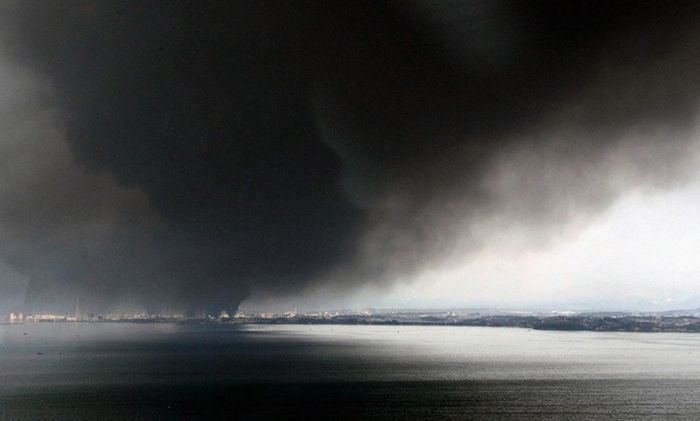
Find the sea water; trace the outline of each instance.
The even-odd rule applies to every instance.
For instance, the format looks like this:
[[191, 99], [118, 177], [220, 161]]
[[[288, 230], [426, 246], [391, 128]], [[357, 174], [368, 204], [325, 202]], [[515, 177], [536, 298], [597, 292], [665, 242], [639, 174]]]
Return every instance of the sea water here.
[[262, 325], [201, 325], [97, 323], [36, 323], [0, 326], [0, 419], [213, 419], [307, 419], [311, 418], [372, 419], [700, 419], [700, 334], [685, 333], [561, 332], [508, 328], [416, 326]]

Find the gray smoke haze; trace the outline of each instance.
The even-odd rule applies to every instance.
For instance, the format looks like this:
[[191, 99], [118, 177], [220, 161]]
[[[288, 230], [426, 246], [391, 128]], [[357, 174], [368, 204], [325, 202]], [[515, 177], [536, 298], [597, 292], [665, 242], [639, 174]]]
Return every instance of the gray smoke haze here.
[[[2, 63], [0, 73], [2, 83], [0, 125], [4, 128], [0, 146], [0, 186], [1, 256], [12, 268], [32, 281], [28, 295], [31, 300], [40, 299], [43, 310], [60, 309], [82, 295], [86, 304], [94, 306], [113, 305], [117, 287], [114, 283], [115, 274], [131, 288], [139, 288], [145, 269], [143, 258], [148, 255], [149, 238], [159, 223], [159, 216], [150, 209], [147, 198], [138, 190], [121, 187], [107, 174], [87, 171], [83, 166], [76, 164], [69, 149], [61, 123], [48, 101], [52, 94], [49, 83], [30, 76], [25, 70]], [[18, 276], [5, 269], [3, 284]]]
[[27, 306], [69, 308], [78, 297], [90, 307], [143, 306], [153, 311], [234, 309], [252, 290], [271, 295], [291, 293], [328, 284], [340, 289], [400, 279], [430, 267], [463, 258], [485, 244], [513, 243], [518, 247], [542, 246], [556, 240], [563, 229], [582, 225], [630, 188], [664, 189], [682, 182], [697, 162], [698, 95], [700, 91], [700, 13], [696, 4], [555, 2], [356, 2], [344, 5], [325, 2], [88, 2], [8, 2], [1, 7], [2, 84], [0, 161], [0, 259], [29, 280]]

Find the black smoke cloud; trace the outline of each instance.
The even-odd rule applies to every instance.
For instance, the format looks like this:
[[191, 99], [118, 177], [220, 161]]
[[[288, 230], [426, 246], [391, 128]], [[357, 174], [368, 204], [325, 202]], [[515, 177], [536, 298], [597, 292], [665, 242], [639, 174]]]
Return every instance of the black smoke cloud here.
[[2, 259], [31, 278], [27, 299], [31, 306], [72, 306], [77, 297], [94, 307], [139, 304], [155, 311], [235, 309], [252, 289], [272, 294], [297, 291], [326, 281], [345, 287], [406, 276], [453, 254], [464, 255], [503, 230], [526, 226], [530, 237], [549, 237], [551, 228], [599, 211], [632, 186], [666, 186], [682, 178], [693, 163], [690, 153], [700, 90], [698, 6], [692, 3], [604, 2], [311, 2], [29, 2], [3, 5], [2, 38], [5, 59], [16, 64], [11, 81], [26, 87], [4, 104], [8, 159], [22, 162], [23, 177], [7, 170], [0, 224], [3, 228]]

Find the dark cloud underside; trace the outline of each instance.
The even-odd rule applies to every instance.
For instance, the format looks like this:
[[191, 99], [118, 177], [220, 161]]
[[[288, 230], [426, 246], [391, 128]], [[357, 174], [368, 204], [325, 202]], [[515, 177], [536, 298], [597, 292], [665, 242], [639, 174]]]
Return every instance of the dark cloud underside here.
[[[399, 266], [406, 272], [418, 270], [465, 241], [475, 247], [482, 240], [465, 235], [488, 214], [500, 214], [547, 231], [549, 215], [562, 224], [579, 211], [594, 212], [604, 208], [635, 180], [587, 194], [575, 194], [616, 175], [617, 167], [641, 158], [607, 161], [621, 150], [665, 151], [664, 162], [688, 165], [685, 146], [696, 121], [699, 84], [698, 7], [694, 2], [656, 3], [642, 2], [333, 2], [30, 2], [9, 3], [2, 8], [2, 44], [8, 57], [51, 87], [46, 94], [31, 89], [32, 113], [52, 112], [48, 124], [70, 148], [58, 170], [37, 159], [33, 171], [49, 174], [25, 188], [21, 212], [1, 214], [0, 225], [27, 224], [35, 228], [8, 238], [25, 247], [3, 247], [3, 259], [33, 279], [29, 296], [37, 302], [56, 300], [49, 291], [63, 290], [64, 303], [79, 295], [95, 295], [100, 302], [130, 300], [153, 308], [234, 309], [252, 288], [281, 292], [298, 290], [330, 277], [351, 286], [385, 278]], [[554, 180], [539, 172], [543, 163], [570, 163], [583, 177]], [[517, 173], [520, 184], [493, 182], [503, 165]], [[658, 166], [643, 184], [681, 177]], [[68, 204], [35, 213], [48, 196], [54, 203], [64, 196]], [[16, 100], [7, 113], [27, 115]], [[2, 193], [2, 201], [17, 193], [10, 188]], [[629, 133], [642, 133], [635, 147]], [[574, 189], [561, 188], [566, 179]]]

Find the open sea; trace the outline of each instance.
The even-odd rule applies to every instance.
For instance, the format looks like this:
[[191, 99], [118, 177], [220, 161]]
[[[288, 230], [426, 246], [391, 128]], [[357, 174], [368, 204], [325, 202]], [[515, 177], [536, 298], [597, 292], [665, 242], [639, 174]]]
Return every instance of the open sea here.
[[603, 419], [700, 419], [700, 334], [662, 333], [614, 333], [537, 331], [517, 328], [289, 325], [217, 325], [40, 323], [0, 326], [0, 420], [243, 419], [492, 419], [515, 420], [543, 419], [570, 420]]

